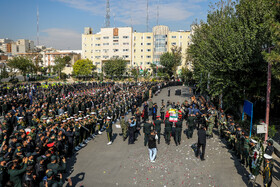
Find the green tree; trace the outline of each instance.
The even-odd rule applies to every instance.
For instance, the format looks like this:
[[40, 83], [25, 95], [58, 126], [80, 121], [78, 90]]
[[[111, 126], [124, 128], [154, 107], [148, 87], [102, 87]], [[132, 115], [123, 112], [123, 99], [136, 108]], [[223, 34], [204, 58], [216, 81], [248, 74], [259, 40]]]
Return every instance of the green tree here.
[[87, 76], [92, 75], [93, 71], [96, 70], [96, 67], [91, 60], [87, 59], [81, 59], [83, 60], [78, 60], [74, 63], [73, 68], [73, 75], [76, 76]]
[[103, 65], [103, 69], [107, 77], [108, 75], [111, 78], [115, 77], [114, 76], [118, 78], [121, 78], [126, 71], [127, 63], [124, 59], [120, 58], [111, 58], [111, 59], [104, 63]]
[[279, 81], [280, 79], [280, 10], [280, 0], [266, 0], [267, 4], [271, 11], [268, 11], [265, 17], [268, 21], [266, 23], [270, 31], [271, 35], [271, 40], [267, 45], [268, 49], [263, 53], [265, 56], [266, 61], [272, 64], [272, 72], [275, 78], [276, 77]]
[[174, 46], [171, 50], [171, 52], [167, 52], [161, 55], [160, 59], [160, 63], [163, 67], [165, 72], [171, 77], [174, 75], [175, 77], [176, 73], [177, 67], [181, 65], [181, 55], [182, 57], [181, 51], [182, 51], [181, 47]]
[[130, 72], [131, 72], [131, 74], [135, 80], [137, 82], [138, 82], [138, 78], [140, 74], [139, 71], [139, 69], [137, 68], [132, 68]]
[[192, 81], [193, 73], [192, 71], [185, 67], [183, 67], [181, 73], [181, 77], [183, 82], [188, 82]]
[[0, 69], [1, 73], [0, 74], [0, 82], [1, 80], [1, 79], [6, 78], [10, 77], [9, 76], [6, 65], [4, 64], [5, 63], [1, 64]]
[[53, 70], [58, 74], [60, 80], [61, 77], [61, 74], [62, 70], [67, 66], [65, 65], [70, 65], [70, 60], [72, 59], [68, 56], [64, 56], [66, 57], [57, 57], [54, 62], [56, 64], [53, 66]]
[[207, 17], [207, 23], [203, 22], [194, 25], [194, 33], [192, 37], [192, 43], [187, 51], [187, 55], [193, 63], [194, 69], [194, 79], [199, 83], [198, 85], [202, 91], [205, 91], [213, 97], [217, 97], [223, 94], [223, 99], [228, 105], [228, 107], [234, 108], [243, 102], [243, 99], [251, 99], [256, 96], [260, 96], [265, 93], [266, 79], [266, 65], [262, 54], [263, 46], [267, 43], [268, 37], [267, 27], [263, 24], [266, 22], [264, 16], [268, 10], [265, 0], [241, 0], [238, 3], [229, 1], [220, 1], [209, 13]]
[[14, 69], [19, 70], [22, 75], [24, 76], [24, 80], [26, 80], [26, 75], [27, 73], [31, 73], [34, 66], [29, 58], [20, 56], [18, 57], [14, 57], [14, 58], [10, 60], [9, 59], [7, 64], [10, 68]]

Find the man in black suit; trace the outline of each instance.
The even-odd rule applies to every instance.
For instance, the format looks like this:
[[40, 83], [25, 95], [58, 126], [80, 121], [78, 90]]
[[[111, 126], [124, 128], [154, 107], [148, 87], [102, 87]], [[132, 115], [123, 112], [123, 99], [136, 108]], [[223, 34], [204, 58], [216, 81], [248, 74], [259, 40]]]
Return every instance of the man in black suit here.
[[196, 157], [199, 158], [200, 148], [201, 147], [202, 147], [202, 151], [201, 160], [203, 161], [205, 160], [204, 155], [205, 155], [206, 141], [206, 128], [205, 126], [201, 126], [199, 130], [198, 131], [198, 139], [197, 148]]

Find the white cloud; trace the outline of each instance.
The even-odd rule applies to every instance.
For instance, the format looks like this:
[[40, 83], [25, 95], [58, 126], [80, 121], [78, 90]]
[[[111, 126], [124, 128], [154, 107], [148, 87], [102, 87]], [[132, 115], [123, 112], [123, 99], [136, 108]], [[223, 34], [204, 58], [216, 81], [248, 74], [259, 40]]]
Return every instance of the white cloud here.
[[44, 45], [48, 47], [53, 47], [57, 49], [81, 49], [81, 34], [73, 30], [58, 28], [50, 28], [42, 31], [45, 35], [46, 36], [40, 36], [40, 44]]

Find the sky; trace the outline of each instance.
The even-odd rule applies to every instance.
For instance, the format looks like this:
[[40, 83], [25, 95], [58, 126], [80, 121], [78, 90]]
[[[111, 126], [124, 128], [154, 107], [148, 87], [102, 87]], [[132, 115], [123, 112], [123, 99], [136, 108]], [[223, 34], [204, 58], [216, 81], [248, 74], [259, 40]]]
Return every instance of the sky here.
[[[100, 32], [100, 28], [105, 27], [106, 4], [106, 0], [1, 0], [0, 23], [0, 38], [9, 38], [14, 40], [21, 39], [28, 39], [32, 40], [37, 44], [36, 40], [37, 26], [37, 7], [39, 11], [39, 44], [58, 49], [81, 49], [81, 35], [85, 27], [92, 27], [94, 33]], [[157, 22], [157, 7], [159, 7], [159, 17], [158, 21], [160, 25], [168, 25], [171, 31], [182, 30], [189, 30], [192, 23], [196, 20], [206, 20], [208, 10], [211, 3], [214, 3], [218, 0], [149, 0], [149, 33]], [[110, 17], [111, 27], [118, 27], [131, 26], [138, 32], [145, 32], [146, 28], [147, 0], [110, 0]]]

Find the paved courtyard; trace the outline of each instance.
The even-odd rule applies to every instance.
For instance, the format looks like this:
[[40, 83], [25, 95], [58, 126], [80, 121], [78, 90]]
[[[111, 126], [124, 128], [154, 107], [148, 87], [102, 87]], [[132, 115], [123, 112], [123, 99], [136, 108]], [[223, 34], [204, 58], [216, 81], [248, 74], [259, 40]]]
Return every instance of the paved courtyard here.
[[[69, 162], [67, 171], [73, 182], [73, 186], [96, 186], [100, 187], [119, 186], [123, 187], [128, 186], [192, 186], [190, 187], [202, 186], [239, 187], [248, 186], [248, 182], [247, 178], [248, 172], [240, 164], [232, 154], [225, 148], [225, 144], [215, 135], [213, 139], [207, 141], [205, 161], [201, 161], [195, 157], [191, 145], [197, 141], [197, 131], [194, 132], [194, 137], [188, 140], [183, 133], [181, 145], [176, 146], [173, 139], [170, 145], [165, 144], [163, 136], [161, 138], [161, 144], [158, 145], [158, 155], [155, 163], [149, 163], [148, 148], [144, 146], [144, 137], [141, 128], [141, 133], [134, 145], [128, 145], [127, 140], [124, 142], [120, 134], [122, 129], [117, 129], [114, 124], [113, 132], [114, 134], [114, 141], [112, 145], [106, 145], [107, 141], [107, 137], [105, 133], [98, 135], [95, 139], [90, 141], [86, 147], [82, 149], [73, 156]], [[167, 98], [167, 88], [163, 89], [159, 95], [152, 98], [153, 102], [156, 102], [160, 108], [161, 100], [175, 102], [179, 101], [181, 103], [190, 96], [189, 91], [186, 87], [171, 87], [171, 96]], [[280, 186], [279, 176], [280, 168], [280, 164], [276, 161], [274, 170], [277, 172], [275, 177], [273, 186]], [[175, 89], [182, 89], [183, 96], [174, 96]], [[256, 183], [262, 184], [262, 179], [259, 175]], [[186, 129], [185, 120], [183, 130]]]

